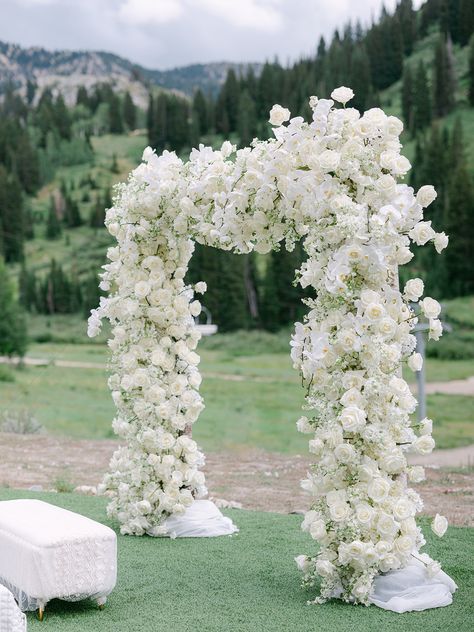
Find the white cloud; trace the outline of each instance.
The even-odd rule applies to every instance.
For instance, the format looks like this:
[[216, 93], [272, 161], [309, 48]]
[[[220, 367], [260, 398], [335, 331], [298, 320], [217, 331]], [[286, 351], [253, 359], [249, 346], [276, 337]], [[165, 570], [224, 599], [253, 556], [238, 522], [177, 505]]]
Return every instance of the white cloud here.
[[276, 7], [280, 4], [277, 0], [193, 0], [193, 5], [197, 8], [201, 8], [205, 11], [215, 16], [220, 18], [234, 26], [254, 29], [263, 31], [276, 32], [282, 28], [283, 24], [283, 17]]
[[118, 15], [122, 22], [138, 26], [155, 25], [159, 25], [174, 21], [181, 17], [183, 13], [183, 7], [180, 0], [126, 0], [125, 4], [120, 7]]

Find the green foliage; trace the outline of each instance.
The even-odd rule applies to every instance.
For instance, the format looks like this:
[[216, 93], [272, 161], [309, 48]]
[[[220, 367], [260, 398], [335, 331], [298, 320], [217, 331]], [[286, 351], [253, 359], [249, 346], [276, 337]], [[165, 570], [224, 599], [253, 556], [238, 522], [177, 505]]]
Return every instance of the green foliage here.
[[452, 51], [450, 45], [449, 48], [443, 36], [440, 36], [435, 51], [433, 85], [433, 100], [434, 112], [436, 116], [441, 117], [446, 115], [454, 108], [454, 76], [452, 56]]
[[51, 197], [46, 226], [46, 238], [51, 240], [56, 239], [61, 235], [62, 230], [60, 221], [58, 215], [59, 211], [57, 203], [54, 197]]
[[124, 96], [122, 108], [123, 112], [123, 120], [129, 131], [130, 130], [134, 130], [136, 127], [136, 119], [137, 115], [136, 111], [136, 107], [133, 101], [129, 92], [127, 91]]
[[412, 118], [414, 131], [421, 131], [431, 124], [432, 116], [432, 110], [430, 92], [426, 70], [423, 62], [420, 59], [416, 74], [413, 99], [413, 111]]
[[27, 347], [27, 331], [24, 316], [14, 295], [13, 287], [4, 264], [0, 258], [0, 355], [12, 356], [17, 355], [21, 357], [25, 354]]
[[14, 262], [21, 261], [23, 257], [24, 235], [24, 227], [23, 204], [21, 187], [18, 178], [14, 175], [9, 176], [4, 167], [0, 163], [0, 252], [7, 262]]
[[12, 370], [6, 366], [4, 365], [0, 365], [0, 382], [15, 382], [15, 376]]

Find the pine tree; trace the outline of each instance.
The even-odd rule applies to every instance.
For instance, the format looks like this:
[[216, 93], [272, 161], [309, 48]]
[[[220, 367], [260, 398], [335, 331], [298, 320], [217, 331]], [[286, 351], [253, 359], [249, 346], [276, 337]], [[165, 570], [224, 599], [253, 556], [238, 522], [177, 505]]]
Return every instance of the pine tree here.
[[261, 309], [261, 320], [263, 328], [269, 331], [274, 332], [278, 330], [281, 326], [280, 319], [280, 306], [278, 301], [276, 271], [275, 269], [273, 253], [267, 257], [267, 263], [263, 283]]
[[370, 69], [370, 61], [365, 48], [358, 46], [352, 55], [352, 68], [351, 66], [352, 81], [351, 85], [355, 93], [355, 97], [351, 103], [351, 105], [360, 111], [364, 111], [367, 107], [369, 103], [370, 95], [372, 91]]
[[91, 107], [90, 106], [90, 102], [88, 93], [86, 87], [82, 86], [81, 85], [78, 89], [76, 97], [76, 105], [81, 105], [87, 108]]
[[99, 194], [96, 199], [96, 203], [92, 208], [90, 214], [89, 223], [90, 227], [97, 228], [101, 228], [104, 226], [106, 209], [104, 203]]
[[432, 115], [431, 100], [426, 70], [422, 61], [420, 60], [417, 70], [414, 91], [413, 116], [413, 128], [415, 132], [421, 131], [431, 124]]
[[109, 103], [109, 129], [110, 133], [115, 134], [123, 134], [123, 123], [120, 100], [118, 96], [111, 92], [108, 103]]
[[238, 114], [237, 129], [239, 136], [241, 146], [246, 146], [250, 144], [257, 132], [257, 124], [255, 104], [247, 90], [244, 90], [241, 94], [238, 105]]
[[82, 303], [82, 310], [84, 317], [89, 317], [91, 310], [97, 308], [100, 302], [100, 298], [103, 294], [100, 289], [98, 276], [95, 271], [89, 274], [81, 289]]
[[471, 174], [467, 168], [464, 160], [455, 170], [450, 178], [448, 193], [448, 203], [443, 224], [443, 228], [450, 237], [450, 243], [444, 254], [444, 261], [446, 272], [446, 282], [444, 296], [448, 298], [458, 296], [474, 294], [474, 258], [472, 254], [474, 250], [474, 223], [472, 219], [474, 207], [474, 186]]
[[433, 101], [434, 111], [436, 116], [442, 117], [449, 113], [454, 106], [454, 75], [448, 46], [442, 35], [438, 40], [435, 52], [435, 57], [433, 81]]
[[22, 264], [19, 277], [19, 301], [21, 305], [26, 311], [33, 312], [37, 309], [37, 281], [35, 273], [29, 270]]
[[414, 97], [413, 80], [410, 66], [406, 65], [403, 73], [402, 92], [401, 98], [402, 106], [402, 114], [405, 125], [408, 129], [411, 129], [413, 124], [412, 118], [414, 102]]
[[146, 115], [147, 134], [148, 138], [148, 143], [155, 148], [156, 128], [155, 103], [151, 91], [148, 96], [148, 105]]
[[460, 0], [459, 15], [459, 43], [463, 46], [469, 43], [470, 38], [474, 32], [474, 2], [471, 0]]
[[61, 225], [58, 217], [55, 200], [51, 197], [48, 213], [46, 227], [46, 238], [51, 240], [56, 239], [60, 236], [61, 232]]
[[469, 53], [469, 62], [468, 81], [469, 79], [468, 88], [468, 97], [470, 105], [474, 107], [474, 35], [470, 38]]
[[78, 203], [72, 198], [68, 195], [65, 199], [65, 209], [64, 218], [66, 225], [70, 228], [74, 228], [78, 227], [82, 225], [82, 221], [79, 209]]
[[218, 322], [221, 331], [233, 331], [239, 329], [246, 329], [249, 323], [249, 316], [245, 283], [245, 262], [243, 256], [226, 252], [221, 252], [220, 260], [221, 270], [220, 268], [219, 290], [220, 300]]
[[194, 93], [192, 110], [193, 114], [193, 120], [196, 124], [196, 132], [199, 137], [208, 133], [209, 129], [208, 106], [207, 102], [202, 91], [199, 89]]
[[412, 53], [414, 44], [416, 37], [417, 25], [416, 27], [417, 16], [413, 8], [412, 0], [401, 0], [397, 7], [396, 12], [399, 17], [403, 36], [404, 54], [407, 56]]
[[1, 252], [7, 262], [14, 262], [23, 260], [24, 230], [23, 203], [21, 187], [17, 177], [6, 174], [6, 170], [0, 164], [0, 234]]
[[27, 334], [26, 323], [23, 314], [19, 305], [15, 298], [13, 287], [5, 266], [0, 258], [0, 354], [10, 356], [16, 355], [22, 357], [25, 355], [27, 344]]
[[71, 137], [71, 127], [72, 123], [69, 111], [61, 94], [59, 94], [56, 99], [54, 106], [54, 120], [55, 126], [61, 138], [69, 140]]
[[124, 96], [123, 105], [123, 119], [128, 130], [134, 130], [136, 127], [136, 108], [134, 103], [129, 92], [127, 91]]

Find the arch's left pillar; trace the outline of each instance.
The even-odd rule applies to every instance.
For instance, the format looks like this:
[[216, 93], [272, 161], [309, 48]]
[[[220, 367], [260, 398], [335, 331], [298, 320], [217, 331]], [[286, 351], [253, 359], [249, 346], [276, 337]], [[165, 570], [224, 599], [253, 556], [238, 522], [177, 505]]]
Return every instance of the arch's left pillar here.
[[112, 337], [109, 343], [113, 353], [112, 364], [114, 371], [108, 381], [118, 413], [113, 422], [114, 431], [127, 443], [115, 452], [100, 490], [110, 498], [107, 514], [119, 520], [123, 534], [183, 535], [183, 518], [188, 526], [190, 511], [195, 523], [202, 523], [212, 503], [203, 501], [195, 507], [195, 500], [206, 495], [205, 479], [201, 469], [205, 458], [186, 431], [196, 421], [204, 406], [199, 391], [201, 378], [198, 367], [199, 357], [195, 351], [200, 335], [194, 326], [194, 316], [200, 312], [200, 303], [194, 299], [193, 288], [185, 284], [184, 278], [194, 245], [188, 238], [179, 238], [161, 231], [150, 240], [150, 235], [134, 224], [111, 227], [119, 245], [108, 252], [110, 261], [103, 276], [104, 289], [115, 288], [115, 293], [103, 301], [97, 313], [91, 317], [90, 328], [94, 330], [98, 318], [107, 316], [112, 324]]

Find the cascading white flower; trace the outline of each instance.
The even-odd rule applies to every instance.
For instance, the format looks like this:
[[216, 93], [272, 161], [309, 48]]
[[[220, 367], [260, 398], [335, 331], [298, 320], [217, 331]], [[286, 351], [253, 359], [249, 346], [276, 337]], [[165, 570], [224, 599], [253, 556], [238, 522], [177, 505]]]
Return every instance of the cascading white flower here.
[[[110, 496], [109, 514], [119, 520], [123, 533], [162, 535], [164, 518], [181, 512], [207, 490], [201, 468], [205, 459], [188, 432], [203, 408], [196, 349], [199, 338], [193, 323], [201, 304], [193, 296], [206, 290], [202, 282], [191, 288], [184, 280], [193, 248], [193, 241], [240, 253], [266, 252], [301, 241], [308, 258], [296, 275], [302, 286], [315, 289], [316, 298], [305, 299], [309, 311], [303, 323], [297, 323], [291, 343], [291, 358], [306, 387], [305, 415], [297, 423], [298, 430], [311, 435], [308, 447], [317, 457], [303, 485], [313, 499], [302, 526], [320, 544], [317, 554], [297, 558], [307, 584], [321, 576], [320, 602], [336, 594], [349, 601], [367, 603], [376, 574], [403, 567], [425, 542], [413, 516], [421, 509], [421, 499], [404, 481], [423, 481], [423, 468], [407, 466], [406, 453], [412, 450], [425, 454], [434, 448], [429, 422], [413, 427], [409, 416], [417, 405], [399, 371], [405, 359], [414, 371], [422, 368], [411, 331], [418, 315], [409, 304], [422, 298], [423, 284], [419, 278], [407, 281], [403, 294], [398, 289], [398, 266], [410, 261], [410, 240], [421, 245], [433, 240], [437, 251], [446, 246], [448, 238], [423, 220], [423, 208], [435, 199], [435, 190], [427, 185], [418, 192], [396, 181], [411, 167], [400, 151], [401, 122], [375, 107], [361, 115], [354, 108], [334, 108], [334, 101], [311, 97], [312, 120], [308, 123], [276, 105], [270, 115], [276, 137], [237, 151], [228, 141], [218, 151], [199, 145], [185, 163], [167, 150], [159, 157], [149, 148], [128, 183], [119, 187], [114, 207], [107, 211], [106, 225], [118, 244], [109, 251], [100, 286], [110, 294], [90, 316], [89, 334], [96, 335], [105, 316], [112, 323], [112, 373], [109, 384], [118, 413], [112, 427], [127, 443], [115, 453], [101, 489]], [[425, 297], [418, 308], [430, 319], [430, 337], [436, 339], [442, 334], [438, 302]], [[332, 94], [344, 106], [354, 94], [344, 86]], [[444, 519], [436, 519], [433, 530], [440, 534], [446, 529]]]

